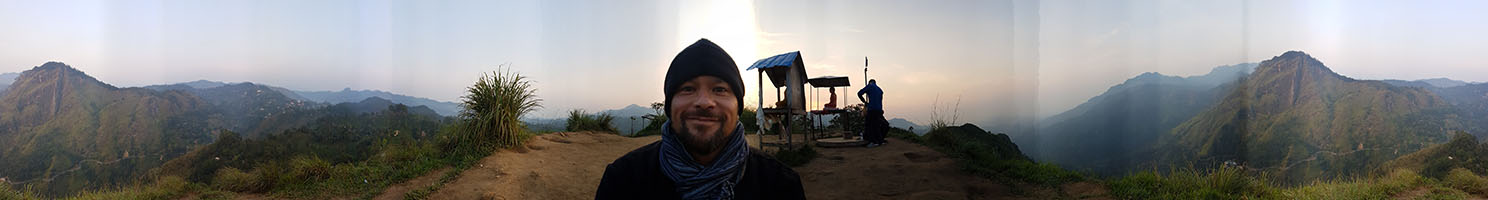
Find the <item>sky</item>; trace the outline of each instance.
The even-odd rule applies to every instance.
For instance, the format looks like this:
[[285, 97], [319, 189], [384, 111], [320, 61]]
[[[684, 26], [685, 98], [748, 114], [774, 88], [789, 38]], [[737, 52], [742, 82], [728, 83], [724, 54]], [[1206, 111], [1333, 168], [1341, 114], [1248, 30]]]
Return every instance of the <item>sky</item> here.
[[[544, 105], [533, 117], [560, 117], [573, 108], [594, 111], [662, 101], [661, 79], [675, 53], [700, 38], [708, 38], [727, 50], [742, 70], [760, 58], [800, 50], [809, 76], [849, 76], [854, 85], [838, 92], [849, 104], [859, 102], [849, 95], [863, 85], [863, 57], [869, 58], [869, 74], [885, 91], [887, 116], [921, 123], [954, 114], [957, 122], [1000, 124], [1027, 122], [1063, 112], [1129, 78], [1149, 71], [1181, 76], [1199, 75], [1217, 66], [1260, 61], [1290, 50], [1306, 51], [1342, 75], [1363, 79], [1421, 79], [1441, 77], [1478, 82], [1488, 81], [1488, 37], [1488, 3], [1477, 1], [1174, 1], [766, 1], [292, 1], [0, 1], [0, 63], [0, 72], [19, 72], [49, 61], [62, 61], [114, 86], [128, 87], [205, 80], [236, 82], [247, 81], [301, 90], [373, 89], [446, 101], [458, 101], [465, 89], [484, 73], [507, 69], [533, 79]], [[756, 71], [742, 71], [746, 86], [746, 105], [758, 105]], [[773, 89], [765, 88], [765, 99], [774, 99]]]

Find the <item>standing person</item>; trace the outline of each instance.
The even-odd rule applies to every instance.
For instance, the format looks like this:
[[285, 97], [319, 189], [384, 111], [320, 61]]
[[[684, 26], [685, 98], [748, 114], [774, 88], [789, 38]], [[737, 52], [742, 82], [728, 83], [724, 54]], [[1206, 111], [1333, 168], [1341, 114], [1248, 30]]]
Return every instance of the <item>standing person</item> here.
[[804, 190], [798, 174], [788, 167], [757, 149], [748, 147], [739, 118], [742, 113], [743, 83], [737, 65], [725, 51], [707, 39], [701, 39], [680, 52], [671, 63], [664, 80], [665, 109], [668, 119], [663, 126], [661, 140], [634, 150], [619, 158], [607, 166], [594, 199], [804, 199]]
[[[882, 98], [883, 92], [876, 84], [876, 79], [870, 79], [868, 84], [857, 93], [857, 96], [861, 101], [866, 103], [866, 115], [864, 116], [865, 124], [864, 139], [869, 143], [866, 147], [876, 147], [886, 143], [885, 139], [887, 122], [884, 118], [885, 113], [882, 107]], [[867, 95], [866, 100], [864, 95]]]

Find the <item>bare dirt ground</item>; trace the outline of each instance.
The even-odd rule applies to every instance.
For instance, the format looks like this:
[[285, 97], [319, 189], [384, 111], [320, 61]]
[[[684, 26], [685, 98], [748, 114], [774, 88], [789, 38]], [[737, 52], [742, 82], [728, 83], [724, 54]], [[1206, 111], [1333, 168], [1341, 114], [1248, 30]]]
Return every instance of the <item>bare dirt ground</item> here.
[[475, 166], [462, 172], [457, 179], [445, 185], [429, 197], [435, 199], [592, 199], [606, 166], [615, 159], [635, 149], [659, 140], [658, 136], [631, 138], [605, 133], [581, 132], [554, 133], [537, 136], [527, 142], [525, 148], [501, 150], [494, 154], [483, 159]]
[[373, 198], [375, 200], [399, 200], [404, 199], [404, 195], [409, 192], [423, 188], [434, 184], [448, 172], [453, 169], [449, 167], [445, 167], [445, 168], [437, 170], [419, 177], [410, 180], [406, 182], [397, 184], [390, 186], [381, 194]]
[[[927, 147], [891, 138], [889, 145], [875, 148], [815, 148], [822, 155], [804, 166], [794, 168], [801, 176], [808, 199], [1071, 199], [1107, 199], [1105, 188], [1098, 184], [1085, 182], [1068, 184], [1057, 188], [1008, 186], [988, 179], [976, 177], [959, 170], [953, 160]], [[484, 159], [430, 196], [431, 199], [592, 199], [606, 164], [634, 149], [659, 140], [658, 136], [631, 138], [605, 133], [576, 132], [545, 134], [530, 140], [525, 148], [502, 150]], [[437, 172], [391, 188], [383, 195], [397, 200], [403, 193], [430, 183], [421, 180], [437, 180], [443, 173]], [[751, 144], [758, 144], [752, 134], [749, 138]]]
[[960, 170], [954, 160], [928, 147], [888, 137], [888, 145], [872, 148], [816, 148], [821, 156], [805, 165], [794, 169], [801, 175], [808, 199], [1108, 199], [1107, 191], [1102, 185], [1088, 182], [1070, 183], [1057, 188], [1050, 188], [1031, 186], [1011, 186], [971, 175]]

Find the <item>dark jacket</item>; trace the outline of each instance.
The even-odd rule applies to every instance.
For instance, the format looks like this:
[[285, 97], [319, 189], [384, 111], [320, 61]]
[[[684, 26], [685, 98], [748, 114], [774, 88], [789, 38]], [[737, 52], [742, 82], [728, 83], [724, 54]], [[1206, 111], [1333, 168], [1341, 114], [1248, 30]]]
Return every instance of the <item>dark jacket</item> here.
[[[602, 179], [596, 194], [596, 199], [680, 199], [680, 195], [676, 192], [674, 183], [664, 175], [660, 167], [659, 148], [659, 141], [629, 152], [608, 165]], [[735, 199], [804, 199], [804, 190], [798, 174], [780, 162], [756, 149], [750, 148], [750, 152], [746, 165], [744, 177], [735, 189]]]
[[883, 91], [875, 84], [868, 84], [857, 93], [857, 95], [862, 101], [864, 95], [867, 94], [866, 105], [866, 110], [883, 110], [883, 106], [882, 102], [883, 98]]

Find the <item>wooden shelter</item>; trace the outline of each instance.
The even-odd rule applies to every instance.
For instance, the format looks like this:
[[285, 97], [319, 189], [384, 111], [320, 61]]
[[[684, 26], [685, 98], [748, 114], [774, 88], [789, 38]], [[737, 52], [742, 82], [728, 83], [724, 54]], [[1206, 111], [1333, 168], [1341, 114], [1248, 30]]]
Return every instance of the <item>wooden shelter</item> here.
[[[761, 148], [769, 146], [786, 147], [793, 147], [793, 140], [790, 129], [793, 117], [807, 115], [807, 109], [804, 85], [807, 81], [805, 67], [798, 50], [769, 57], [757, 61], [745, 70], [756, 70], [760, 74], [758, 82], [760, 86], [758, 98], [757, 117], [758, 134], [760, 138], [760, 144]], [[782, 125], [776, 142], [766, 141], [763, 134], [767, 127], [766, 118], [778, 119]], [[767, 75], [775, 88], [777, 100], [773, 101], [781, 104], [765, 102], [763, 92], [763, 80]], [[766, 105], [778, 105], [773, 107], [766, 107]]]

